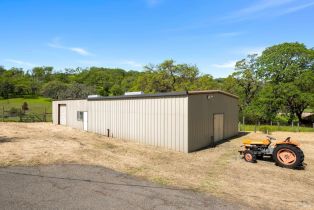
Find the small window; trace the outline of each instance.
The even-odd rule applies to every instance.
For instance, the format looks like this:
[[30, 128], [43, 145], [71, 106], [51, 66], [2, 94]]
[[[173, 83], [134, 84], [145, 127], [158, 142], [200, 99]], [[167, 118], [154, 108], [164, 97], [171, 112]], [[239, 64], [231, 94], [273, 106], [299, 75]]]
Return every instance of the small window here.
[[85, 113], [81, 111], [77, 111], [77, 121], [83, 121], [83, 118], [84, 114], [82, 113]]

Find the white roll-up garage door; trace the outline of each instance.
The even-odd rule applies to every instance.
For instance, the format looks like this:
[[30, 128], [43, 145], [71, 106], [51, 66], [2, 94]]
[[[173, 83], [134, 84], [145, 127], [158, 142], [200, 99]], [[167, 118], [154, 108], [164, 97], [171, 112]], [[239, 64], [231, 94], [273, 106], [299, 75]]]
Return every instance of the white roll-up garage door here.
[[60, 117], [59, 121], [60, 125], [66, 125], [66, 121], [67, 117], [66, 118], [67, 112], [66, 105], [59, 105], [59, 117]]

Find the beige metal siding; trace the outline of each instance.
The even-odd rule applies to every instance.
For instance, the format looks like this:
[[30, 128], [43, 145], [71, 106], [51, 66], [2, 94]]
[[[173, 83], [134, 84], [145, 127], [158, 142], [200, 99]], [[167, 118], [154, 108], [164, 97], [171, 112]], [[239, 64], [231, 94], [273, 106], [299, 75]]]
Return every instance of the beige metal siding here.
[[160, 98], [150, 98], [115, 100], [88, 101], [88, 131], [97, 133], [107, 135], [107, 129], [110, 129], [110, 136], [122, 139], [129, 140], [141, 143], [164, 147], [178, 151], [188, 152], [188, 116], [187, 112], [188, 108], [188, 97], [174, 97], [168, 98], [162, 97]]
[[77, 111], [87, 111], [87, 100], [65, 100], [63, 101], [53, 101], [52, 108], [53, 123], [56, 124], [58, 124], [58, 105], [61, 104], [65, 104], [66, 106], [67, 111], [66, 112], [66, 124], [67, 126], [83, 130], [83, 121], [78, 121], [77, 118]]
[[[77, 100], [53, 101], [53, 123], [58, 124], [58, 104], [67, 104], [67, 126], [83, 130], [83, 121], [77, 121], [77, 111], [88, 111], [88, 131], [98, 133], [106, 136], [109, 128], [111, 137], [134, 141], [140, 143], [158, 146], [184, 152], [191, 152], [213, 144], [214, 138], [214, 129], [213, 125], [214, 121], [214, 114], [223, 114], [223, 138], [225, 139], [237, 134], [238, 110], [238, 100], [231, 96], [220, 93], [197, 94], [196, 95], [163, 97], [145, 98], [102, 100], [97, 101]], [[208, 95], [213, 96], [208, 99]]]
[[[213, 134], [214, 136], [213, 125], [214, 121], [213, 118], [214, 114], [224, 114], [223, 127], [224, 127], [223, 138], [225, 139], [233, 136], [238, 133], [238, 101], [236, 98], [219, 93], [211, 93], [213, 94], [208, 94], [190, 95], [188, 100], [189, 114], [188, 119], [189, 117], [189, 152], [208, 146], [213, 144]], [[208, 95], [212, 96], [212, 98], [208, 99]]]

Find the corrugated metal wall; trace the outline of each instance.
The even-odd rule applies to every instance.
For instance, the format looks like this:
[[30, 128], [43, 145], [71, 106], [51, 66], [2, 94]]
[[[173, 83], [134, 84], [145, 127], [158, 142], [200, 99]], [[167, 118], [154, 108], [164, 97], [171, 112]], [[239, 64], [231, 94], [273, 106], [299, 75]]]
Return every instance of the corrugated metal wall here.
[[[213, 137], [214, 133], [213, 128], [213, 114], [224, 114], [224, 139], [237, 135], [238, 131], [238, 99], [219, 93], [214, 93], [212, 94], [208, 94], [190, 95], [188, 104], [189, 110], [189, 152], [208, 146], [213, 144]], [[212, 98], [208, 99], [208, 95], [212, 96]]]
[[[58, 124], [58, 104], [67, 104], [67, 125], [74, 128], [83, 129], [83, 121], [77, 121], [77, 111], [88, 111], [88, 131], [106, 135], [110, 130], [110, 136], [117, 138], [168, 148], [178, 151], [189, 152], [211, 145], [213, 142], [213, 114], [224, 114], [224, 139], [234, 136], [238, 133], [238, 99], [219, 93], [212, 93], [204, 94], [183, 96], [159, 97], [149, 98], [121, 99], [103, 100], [96, 101], [78, 100], [53, 101], [53, 123]], [[209, 94], [213, 97], [208, 99]]]
[[83, 129], [83, 121], [77, 121], [77, 111], [87, 111], [87, 100], [65, 100], [63, 101], [53, 101], [52, 106], [52, 114], [53, 122], [54, 124], [58, 124], [58, 104], [64, 104], [66, 105], [67, 115], [66, 113], [67, 122], [67, 126], [79, 129]]
[[188, 97], [162, 97], [158, 98], [151, 98], [129, 99], [112, 100], [88, 101], [88, 131], [99, 133], [107, 136], [108, 128], [110, 131], [110, 136], [123, 139], [135, 141], [141, 143], [164, 147], [184, 152], [188, 152], [188, 116], [187, 112], [188, 108]]

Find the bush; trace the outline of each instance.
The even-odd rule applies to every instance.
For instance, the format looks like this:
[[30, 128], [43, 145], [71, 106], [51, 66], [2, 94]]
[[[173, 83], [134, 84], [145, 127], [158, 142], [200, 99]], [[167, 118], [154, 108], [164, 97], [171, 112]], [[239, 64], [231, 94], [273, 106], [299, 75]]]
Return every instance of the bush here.
[[20, 110], [14, 107], [12, 107], [9, 111], [10, 116], [17, 116], [20, 111]]
[[259, 131], [263, 132], [263, 133], [267, 134], [268, 131], [268, 134], [271, 134], [272, 130], [273, 131], [271, 126], [261, 126], [260, 128], [259, 126]]
[[24, 95], [23, 98], [26, 99], [38, 99], [39, 97], [35, 95]]
[[26, 103], [25, 101], [22, 105], [22, 110], [24, 114], [27, 110], [29, 110], [28, 105], [27, 101]]

